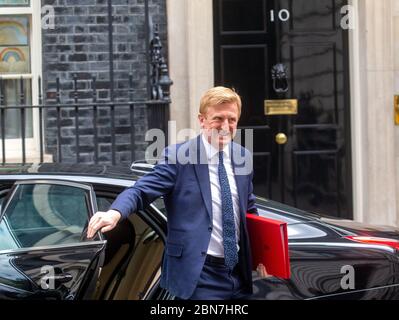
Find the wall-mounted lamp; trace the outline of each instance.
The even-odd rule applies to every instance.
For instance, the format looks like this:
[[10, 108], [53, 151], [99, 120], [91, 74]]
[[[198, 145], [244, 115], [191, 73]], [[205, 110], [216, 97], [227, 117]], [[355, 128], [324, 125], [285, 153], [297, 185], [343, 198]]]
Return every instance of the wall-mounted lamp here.
[[395, 120], [395, 125], [399, 126], [399, 95], [395, 95], [394, 100], [394, 104]]

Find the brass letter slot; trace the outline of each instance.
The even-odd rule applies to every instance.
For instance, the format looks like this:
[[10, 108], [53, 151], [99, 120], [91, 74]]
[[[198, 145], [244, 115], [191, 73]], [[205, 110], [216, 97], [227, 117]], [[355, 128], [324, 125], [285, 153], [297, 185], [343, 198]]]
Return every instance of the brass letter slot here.
[[398, 125], [399, 127], [399, 95], [395, 95], [394, 103], [395, 117], [395, 125]]
[[265, 100], [265, 115], [297, 115], [298, 113], [298, 100], [296, 99], [288, 99], [286, 100]]

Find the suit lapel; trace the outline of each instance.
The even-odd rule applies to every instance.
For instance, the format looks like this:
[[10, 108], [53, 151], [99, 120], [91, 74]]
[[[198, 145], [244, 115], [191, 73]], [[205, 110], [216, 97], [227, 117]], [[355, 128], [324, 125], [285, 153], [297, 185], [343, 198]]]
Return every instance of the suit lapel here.
[[231, 161], [235, 178], [237, 188], [238, 192], [240, 212], [242, 220], [243, 218], [244, 220], [246, 216], [244, 199], [247, 199], [248, 188], [247, 177], [246, 175], [240, 175], [236, 174], [237, 170], [235, 169], [241, 164], [237, 163], [237, 161], [242, 158], [241, 151], [241, 147], [232, 142], [231, 145]]
[[193, 165], [200, 188], [203, 200], [209, 216], [211, 221], [213, 220], [212, 207], [212, 201], [210, 183], [209, 171], [208, 166], [208, 162], [205, 149], [202, 142], [201, 136], [198, 136], [197, 139], [194, 139], [195, 143], [191, 146], [190, 155], [190, 161]]

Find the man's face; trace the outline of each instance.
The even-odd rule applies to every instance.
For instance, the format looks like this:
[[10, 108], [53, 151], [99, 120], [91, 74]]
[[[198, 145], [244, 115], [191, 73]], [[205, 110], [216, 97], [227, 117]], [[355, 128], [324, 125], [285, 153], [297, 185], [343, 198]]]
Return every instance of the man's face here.
[[223, 104], [211, 106], [207, 108], [206, 114], [201, 114], [198, 116], [201, 127], [203, 129], [203, 133], [210, 143], [216, 148], [221, 149], [233, 139], [235, 135], [237, 130], [237, 126], [239, 118], [239, 112], [238, 107], [236, 103], [223, 103]]

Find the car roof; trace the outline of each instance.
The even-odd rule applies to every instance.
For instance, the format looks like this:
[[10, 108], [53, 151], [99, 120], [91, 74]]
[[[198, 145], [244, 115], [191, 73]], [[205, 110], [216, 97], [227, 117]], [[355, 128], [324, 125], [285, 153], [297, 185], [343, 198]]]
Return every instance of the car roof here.
[[46, 175], [71, 175], [88, 176], [101, 177], [115, 179], [125, 179], [131, 181], [135, 181], [140, 178], [132, 172], [129, 165], [123, 166], [114, 166], [95, 164], [74, 164], [52, 163], [43, 163], [41, 164], [28, 164], [24, 165], [20, 164], [6, 164], [0, 166], [0, 175], [35, 175], [39, 174]]
[[[41, 164], [26, 164], [28, 165], [12, 164], [0, 165], [0, 178], [6, 175], [18, 179], [19, 175], [23, 180], [27, 177], [35, 178], [39, 176], [46, 179], [50, 177], [52, 179], [69, 180], [86, 183], [97, 183], [116, 184], [125, 187], [129, 187], [141, 177], [132, 172], [129, 166], [116, 166], [89, 164], [71, 164], [49, 163]], [[285, 205], [281, 203], [259, 197], [257, 197], [257, 202], [260, 207], [272, 213], [293, 218], [296, 223], [315, 220], [319, 220], [320, 216]], [[104, 179], [108, 179], [107, 183]]]

